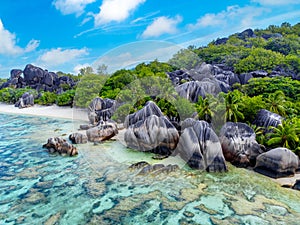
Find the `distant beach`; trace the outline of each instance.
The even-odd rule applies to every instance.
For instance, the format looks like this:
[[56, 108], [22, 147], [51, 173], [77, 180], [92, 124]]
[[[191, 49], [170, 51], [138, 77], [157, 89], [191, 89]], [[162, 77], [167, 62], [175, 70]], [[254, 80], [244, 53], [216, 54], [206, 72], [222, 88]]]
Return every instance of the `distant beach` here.
[[86, 109], [76, 108], [67, 107], [63, 107], [55, 105], [47, 106], [33, 105], [35, 106], [31, 107], [20, 109], [19, 108], [9, 104], [1, 103], [0, 104], [0, 112], [5, 113], [18, 114], [25, 115], [42, 116], [60, 118], [64, 119], [68, 119], [79, 120], [88, 121], [88, 119]]

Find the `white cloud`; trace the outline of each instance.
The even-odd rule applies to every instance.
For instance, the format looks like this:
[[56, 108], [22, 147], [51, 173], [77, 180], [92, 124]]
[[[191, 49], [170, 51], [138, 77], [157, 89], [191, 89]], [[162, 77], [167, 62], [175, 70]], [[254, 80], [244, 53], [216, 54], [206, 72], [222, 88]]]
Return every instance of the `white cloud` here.
[[99, 13], [94, 15], [95, 21], [95, 26], [98, 26], [106, 24], [112, 22], [121, 22], [127, 19], [130, 15], [138, 6], [146, 1], [147, 0], [103, 0], [102, 4], [100, 7], [100, 11]]
[[273, 6], [271, 5], [278, 6], [294, 4], [300, 4], [299, 0], [252, 0], [252, 2], [254, 2], [258, 3], [262, 5], [266, 5]]
[[21, 54], [23, 53], [32, 51], [36, 49], [39, 45], [39, 41], [35, 40], [31, 40], [27, 45], [25, 48], [23, 48], [19, 46], [17, 46], [17, 39], [15, 34], [10, 32], [11, 31], [6, 30], [3, 24], [1, 18], [0, 20], [0, 54], [7, 55], [14, 55]]
[[142, 34], [142, 37], [145, 38], [154, 37], [158, 37], [162, 35], [163, 34], [173, 34], [177, 32], [178, 31], [177, 26], [182, 20], [182, 18], [181, 16], [177, 16], [174, 18], [170, 18], [163, 16], [155, 19], [152, 24], [150, 24]]
[[245, 28], [250, 25], [253, 21], [255, 17], [262, 15], [266, 10], [267, 9], [261, 8], [248, 6], [244, 7], [240, 7], [236, 5], [232, 6], [227, 7], [227, 9], [215, 14], [210, 13], [205, 15], [201, 17], [197, 20], [196, 24], [189, 24], [188, 27], [191, 30], [208, 27], [214, 27], [218, 26], [222, 29], [223, 29], [227, 26], [236, 26], [238, 25]]
[[60, 65], [78, 58], [85, 55], [88, 55], [88, 51], [86, 48], [78, 49], [69, 49], [63, 50], [60, 48], [56, 48], [44, 53], [44, 54], [39, 57], [39, 61], [40, 61], [47, 66], [53, 66]]
[[76, 16], [80, 16], [84, 11], [84, 10], [87, 5], [92, 3], [96, 1], [97, 0], [54, 0], [52, 3], [55, 7], [58, 10], [64, 15], [72, 14], [76, 14]]
[[91, 66], [90, 64], [86, 63], [84, 64], [79, 64], [75, 66], [73, 70], [74, 74], [79, 74], [80, 70], [80, 69]]

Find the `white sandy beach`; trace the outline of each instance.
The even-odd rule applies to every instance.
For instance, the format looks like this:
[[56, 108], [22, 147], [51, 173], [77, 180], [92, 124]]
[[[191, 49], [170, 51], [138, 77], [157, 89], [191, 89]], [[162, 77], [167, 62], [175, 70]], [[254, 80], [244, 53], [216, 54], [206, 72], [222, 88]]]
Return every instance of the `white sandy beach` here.
[[6, 104], [4, 103], [0, 103], [0, 112], [5, 113], [15, 114], [28, 115], [40, 116], [51, 117], [67, 119], [79, 120], [88, 121], [87, 113], [86, 109], [73, 108], [69, 107], [60, 107], [56, 105], [49, 106], [45, 106], [35, 105], [32, 107], [25, 108], [21, 109], [18, 108], [13, 105]]

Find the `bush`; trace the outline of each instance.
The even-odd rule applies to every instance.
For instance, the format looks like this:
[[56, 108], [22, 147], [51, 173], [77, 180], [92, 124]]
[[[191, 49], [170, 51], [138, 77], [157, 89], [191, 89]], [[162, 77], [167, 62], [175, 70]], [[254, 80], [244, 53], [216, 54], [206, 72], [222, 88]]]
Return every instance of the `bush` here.
[[73, 104], [73, 102], [75, 94], [75, 90], [69, 90], [59, 95], [57, 95], [56, 102], [58, 106], [72, 106]]
[[56, 101], [57, 95], [55, 93], [49, 92], [42, 92], [39, 94], [39, 98], [35, 99], [34, 103], [41, 105], [51, 105], [55, 103], [56, 103]]

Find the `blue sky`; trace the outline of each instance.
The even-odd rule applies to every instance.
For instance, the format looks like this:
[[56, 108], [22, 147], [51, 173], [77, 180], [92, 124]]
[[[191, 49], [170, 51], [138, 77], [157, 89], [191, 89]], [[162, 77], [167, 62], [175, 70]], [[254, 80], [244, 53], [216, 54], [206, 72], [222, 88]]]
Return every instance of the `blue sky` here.
[[202, 46], [219, 37], [223, 37], [233, 33], [240, 32], [248, 28], [264, 28], [271, 24], [278, 25], [286, 21], [293, 25], [299, 22], [300, 14], [300, 0], [225, 0], [219, 1], [209, 0], [100, 0], [1, 0], [0, 7], [0, 77], [8, 77], [12, 68], [24, 68], [26, 64], [30, 63], [49, 70], [76, 73], [81, 66], [95, 66], [100, 63], [104, 63], [108, 65], [110, 71], [142, 61], [157, 59], [165, 60], [181, 48], [189, 45]]

